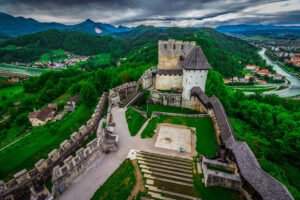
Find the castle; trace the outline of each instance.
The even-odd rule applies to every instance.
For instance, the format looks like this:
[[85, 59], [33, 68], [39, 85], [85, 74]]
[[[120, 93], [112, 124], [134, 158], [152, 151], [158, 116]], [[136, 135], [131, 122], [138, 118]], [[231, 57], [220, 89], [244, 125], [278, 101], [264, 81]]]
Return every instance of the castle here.
[[152, 70], [152, 82], [147, 84], [152, 85], [151, 96], [153, 102], [171, 106], [192, 108], [196, 110], [203, 111], [203, 105], [197, 100], [191, 96], [191, 92], [192, 88], [199, 88], [203, 91], [205, 91], [205, 85], [208, 71], [211, 67], [206, 58], [200, 46], [196, 46], [195, 42], [169, 40], [167, 41], [159, 41], [158, 48], [158, 66]]

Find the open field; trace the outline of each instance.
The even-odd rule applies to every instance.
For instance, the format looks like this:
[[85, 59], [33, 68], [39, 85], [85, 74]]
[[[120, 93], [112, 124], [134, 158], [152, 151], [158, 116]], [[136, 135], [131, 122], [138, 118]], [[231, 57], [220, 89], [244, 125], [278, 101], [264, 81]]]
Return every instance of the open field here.
[[229, 87], [235, 90], [238, 90], [244, 92], [264, 92], [268, 91], [275, 90], [279, 87], [276, 86], [238, 86], [234, 87]]
[[17, 74], [21, 74], [31, 76], [37, 76], [44, 72], [49, 71], [50, 70], [39, 69], [27, 67], [11, 65], [9, 64], [2, 64], [4, 63], [0, 64], [0, 77], [1, 75], [1, 71], [5, 71]]
[[109, 178], [94, 194], [91, 200], [107, 200], [105, 199], [114, 200], [126, 200], [129, 196], [136, 183], [136, 178], [134, 172], [134, 167], [132, 163], [129, 159], [126, 159], [120, 166]]
[[156, 133], [154, 132], [158, 124], [163, 123], [167, 123], [179, 125], [182, 125], [190, 127], [195, 127], [196, 129], [196, 133], [197, 139], [196, 148], [197, 152], [203, 155], [210, 157], [215, 156], [217, 149], [218, 145], [215, 134], [214, 129], [212, 122], [210, 118], [194, 118], [174, 117], [170, 117], [163, 116], [151, 119], [148, 125], [144, 130], [141, 135], [142, 138], [152, 137]]
[[40, 62], [55, 61], [63, 60], [67, 57], [64, 50], [60, 49], [56, 49], [58, 50], [53, 50], [49, 53], [46, 53], [42, 55], [41, 56], [39, 60]]
[[146, 119], [140, 114], [136, 112], [133, 108], [129, 108], [126, 112], [126, 117], [128, 125], [128, 126], [131, 136], [135, 136], [146, 121]]
[[17, 142], [1, 151], [0, 152], [0, 179], [8, 180], [15, 173], [24, 168], [31, 169], [38, 160], [42, 158], [46, 158], [48, 154], [55, 148], [59, 148], [60, 143], [66, 139], [69, 139], [69, 137], [73, 132], [77, 131], [80, 126], [88, 120], [92, 113], [92, 109], [88, 108], [81, 104], [76, 110], [76, 111], [67, 115], [60, 121], [47, 123], [46, 125], [39, 127], [34, 127], [30, 132], [31, 134], [23, 138]]

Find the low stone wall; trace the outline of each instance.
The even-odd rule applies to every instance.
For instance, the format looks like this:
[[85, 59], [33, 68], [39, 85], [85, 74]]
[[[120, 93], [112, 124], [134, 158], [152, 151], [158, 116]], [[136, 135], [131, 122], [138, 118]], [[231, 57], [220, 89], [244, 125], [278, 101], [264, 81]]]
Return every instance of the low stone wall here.
[[65, 159], [71, 155], [88, 137], [92, 133], [97, 129], [98, 123], [100, 119], [106, 103], [108, 94], [104, 93], [101, 97], [94, 111], [90, 120], [88, 120], [86, 124], [80, 127], [78, 132], [74, 132], [70, 137], [70, 139], [62, 142], [59, 149], [55, 149], [48, 154], [48, 158], [39, 160], [35, 165], [35, 168], [27, 172], [26, 168], [15, 174], [13, 179], [6, 183], [0, 180], [0, 199], [18, 199], [20, 194], [26, 193], [30, 197], [34, 197], [38, 195], [37, 188], [41, 187], [45, 188], [43, 183], [50, 178], [52, 174], [52, 170], [58, 163], [63, 163]]
[[230, 166], [230, 164], [220, 162], [216, 160], [210, 160], [203, 157], [202, 164], [202, 168], [204, 176], [204, 183], [206, 187], [213, 186], [219, 186], [223, 187], [240, 191], [242, 188], [242, 184], [240, 176], [238, 174], [232, 173], [232, 174], [214, 170], [209, 169], [207, 165], [212, 165], [212, 166], [221, 168], [226, 169], [229, 171], [235, 172], [236, 168], [232, 166]]
[[131, 108], [134, 109], [134, 110], [145, 118], [147, 118], [147, 113], [144, 111], [142, 111], [134, 107]]
[[185, 114], [175, 113], [159, 112], [152, 112], [152, 116], [151, 117], [163, 116], [178, 117], [194, 118], [199, 118], [210, 117], [210, 115], [206, 114]]

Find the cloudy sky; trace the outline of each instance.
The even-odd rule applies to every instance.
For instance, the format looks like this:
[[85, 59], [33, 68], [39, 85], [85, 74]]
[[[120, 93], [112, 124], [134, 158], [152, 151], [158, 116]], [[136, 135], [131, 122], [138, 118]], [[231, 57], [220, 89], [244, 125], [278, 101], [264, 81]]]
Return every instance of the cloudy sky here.
[[207, 26], [212, 27], [224, 24], [239, 24], [243, 23], [254, 24], [270, 24], [293, 25], [300, 25], [300, 0], [288, 0], [284, 1], [264, 0], [0, 0], [0, 12], [2, 12], [16, 16], [23, 16], [27, 18], [33, 18], [39, 21], [46, 22], [59, 22], [67, 24], [73, 24], [81, 22], [89, 18], [94, 21], [119, 25], [136, 26], [142, 24], [146, 25], [165, 26]]

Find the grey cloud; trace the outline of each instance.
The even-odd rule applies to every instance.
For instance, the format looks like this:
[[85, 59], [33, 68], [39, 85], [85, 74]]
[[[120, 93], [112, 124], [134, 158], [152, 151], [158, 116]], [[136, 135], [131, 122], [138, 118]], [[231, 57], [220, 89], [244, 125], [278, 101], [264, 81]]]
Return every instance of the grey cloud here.
[[[127, 25], [134, 24], [141, 24], [146, 22], [157, 21], [161, 23], [169, 23], [190, 20], [195, 20], [200, 22], [207, 19], [213, 19], [203, 24], [215, 24], [219, 23], [212, 18], [222, 15], [239, 12], [244, 9], [261, 4], [266, 4], [278, 1], [276, 0], [246, 0], [239, 3], [234, 0], [0, 0], [0, 12], [4, 12], [15, 15], [21, 15], [27, 17], [32, 17], [38, 20], [45, 21], [54, 21], [66, 23], [77, 23], [89, 18], [95, 21], [116, 24], [123, 24]], [[278, 17], [275, 12], [274, 16], [257, 16], [258, 23], [262, 23], [271, 19], [278, 20], [276, 23], [286, 22], [287, 21], [296, 23], [298, 15], [296, 14]], [[241, 22], [245, 23], [254, 21], [254, 19], [247, 17], [232, 20], [232, 22]], [[198, 16], [185, 16], [191, 11], [197, 10], [206, 14]], [[230, 23], [229, 20], [223, 23]], [[211, 12], [207, 13], [210, 9]]]

